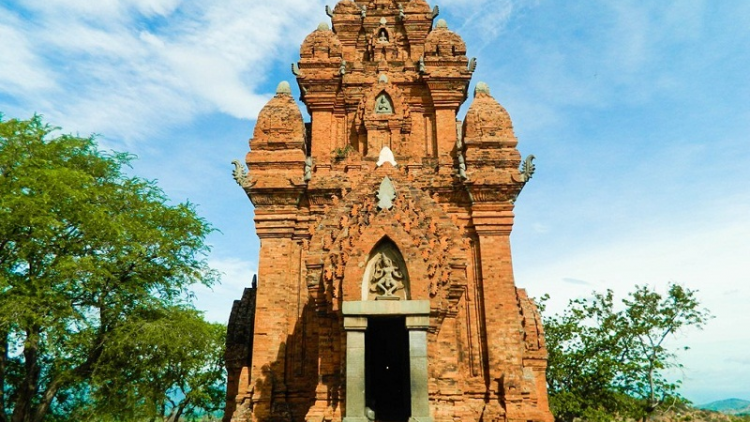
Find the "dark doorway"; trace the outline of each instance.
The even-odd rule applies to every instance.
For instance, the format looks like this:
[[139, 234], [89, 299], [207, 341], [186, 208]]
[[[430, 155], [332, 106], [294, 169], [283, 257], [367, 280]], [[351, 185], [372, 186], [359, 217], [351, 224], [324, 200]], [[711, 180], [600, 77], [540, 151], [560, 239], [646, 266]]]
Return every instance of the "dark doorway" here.
[[376, 420], [382, 422], [407, 422], [411, 413], [409, 343], [404, 317], [382, 317], [378, 318], [370, 317], [365, 339], [366, 385], [366, 405], [375, 412]]

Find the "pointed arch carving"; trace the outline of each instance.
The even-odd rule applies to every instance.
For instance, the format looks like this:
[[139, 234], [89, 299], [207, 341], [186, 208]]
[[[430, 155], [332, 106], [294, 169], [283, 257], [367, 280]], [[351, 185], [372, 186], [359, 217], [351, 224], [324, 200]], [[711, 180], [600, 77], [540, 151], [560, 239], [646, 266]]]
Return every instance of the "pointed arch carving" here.
[[389, 95], [384, 91], [376, 97], [375, 106], [375, 114], [393, 114], [394, 110], [393, 103]]
[[[377, 120], [382, 121], [397, 120], [402, 121], [409, 118], [410, 112], [408, 105], [405, 100], [404, 94], [402, 90], [389, 81], [385, 83], [378, 83], [365, 92], [360, 102], [355, 120], [357, 126], [362, 125], [369, 121]], [[377, 101], [382, 95], [386, 95], [391, 102], [393, 109], [393, 113], [389, 114], [380, 114], [376, 113], [376, 109]]]
[[388, 236], [384, 236], [373, 248], [369, 255], [362, 283], [362, 300], [410, 300], [409, 288], [410, 281], [407, 263], [397, 246]]

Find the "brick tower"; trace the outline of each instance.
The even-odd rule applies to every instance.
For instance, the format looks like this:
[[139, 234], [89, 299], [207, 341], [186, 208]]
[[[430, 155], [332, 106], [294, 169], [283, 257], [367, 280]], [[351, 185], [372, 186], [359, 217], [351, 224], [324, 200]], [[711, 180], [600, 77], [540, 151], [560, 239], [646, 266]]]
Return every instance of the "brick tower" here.
[[292, 68], [312, 122], [306, 124], [287, 83], [283, 82], [258, 117], [246, 160], [249, 173], [237, 162], [235, 177], [254, 204], [256, 229], [261, 242], [257, 283], [235, 304], [230, 319], [227, 345], [228, 391], [225, 421], [335, 421], [356, 422], [551, 421], [546, 392], [546, 353], [540, 319], [535, 305], [514, 283], [509, 239], [514, 219], [514, 201], [534, 171], [530, 157], [522, 164], [509, 114], [491, 95], [486, 84], [478, 83], [464, 122], [457, 121], [457, 112], [466, 99], [475, 61], [467, 58], [465, 44], [424, 0], [342, 0], [330, 11], [333, 29], [323, 23], [302, 42], [300, 62]]

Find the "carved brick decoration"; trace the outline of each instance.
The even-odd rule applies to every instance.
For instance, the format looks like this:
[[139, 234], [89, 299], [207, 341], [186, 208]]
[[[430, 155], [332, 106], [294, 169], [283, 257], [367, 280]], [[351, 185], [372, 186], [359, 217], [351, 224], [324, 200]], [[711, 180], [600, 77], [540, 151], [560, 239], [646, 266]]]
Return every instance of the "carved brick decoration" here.
[[[546, 352], [541, 321], [535, 304], [514, 282], [509, 239], [514, 219], [514, 202], [533, 173], [532, 156], [522, 163], [509, 114], [491, 95], [487, 84], [479, 83], [464, 122], [456, 121], [457, 112], [465, 100], [476, 61], [467, 59], [465, 43], [425, 0], [341, 0], [329, 13], [332, 25], [322, 24], [302, 42], [299, 62], [292, 65], [301, 97], [312, 120], [306, 124], [286, 82], [280, 83], [276, 96], [261, 110], [246, 159], [247, 173], [238, 163], [233, 176], [254, 204], [256, 229], [261, 241], [257, 288], [248, 290], [231, 312], [227, 344], [228, 392], [224, 421], [304, 421], [363, 422], [383, 417], [400, 421], [463, 421], [552, 422], [546, 395]], [[396, 411], [374, 399], [394, 394], [365, 379], [374, 375], [372, 354], [400, 353], [401, 370], [409, 386], [403, 394], [398, 380], [392, 389], [402, 394]], [[374, 337], [406, 342], [385, 346], [373, 341]], [[385, 326], [398, 332], [378, 333]]]

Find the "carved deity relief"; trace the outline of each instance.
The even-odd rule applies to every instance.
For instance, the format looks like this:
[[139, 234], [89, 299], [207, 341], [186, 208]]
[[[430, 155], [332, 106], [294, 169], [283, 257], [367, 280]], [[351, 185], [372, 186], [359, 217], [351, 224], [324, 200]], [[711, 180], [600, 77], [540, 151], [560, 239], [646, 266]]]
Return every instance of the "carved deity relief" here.
[[384, 29], [379, 30], [378, 41], [380, 43], [388, 43], [389, 41], [388, 34], [386, 30]]
[[394, 110], [393, 105], [391, 101], [385, 93], [383, 93], [378, 96], [376, 100], [375, 111], [376, 114], [393, 114]]
[[397, 298], [394, 292], [404, 288], [402, 272], [388, 256], [381, 254], [376, 254], [374, 270], [370, 284], [370, 292], [378, 294], [378, 298]]
[[363, 300], [408, 300], [408, 275], [405, 263], [400, 253], [394, 244], [388, 240], [380, 242], [373, 252], [367, 266], [362, 288]]

